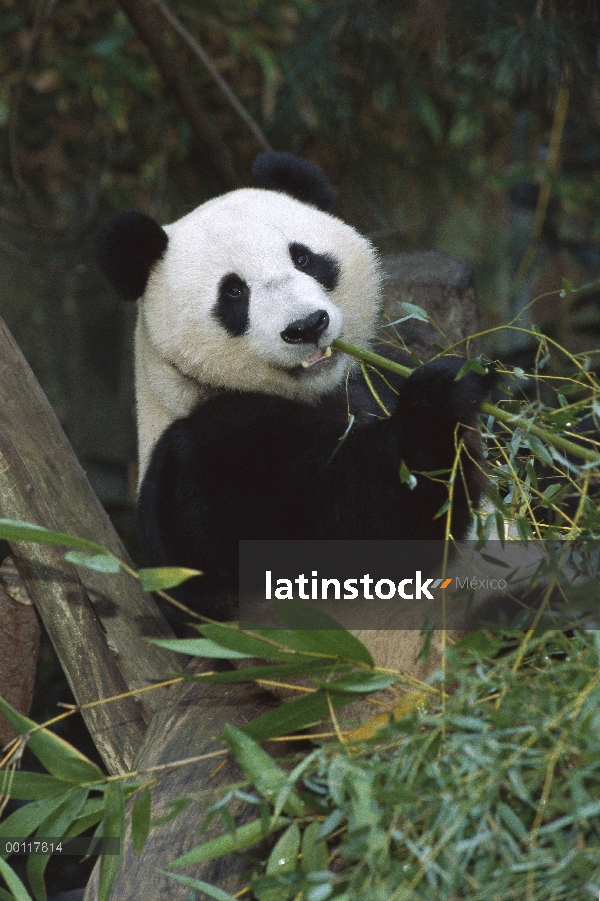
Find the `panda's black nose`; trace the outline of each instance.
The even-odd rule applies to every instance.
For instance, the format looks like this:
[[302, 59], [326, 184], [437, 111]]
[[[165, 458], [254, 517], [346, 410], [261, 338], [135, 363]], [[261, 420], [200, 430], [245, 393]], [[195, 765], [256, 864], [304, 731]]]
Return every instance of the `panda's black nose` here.
[[329, 314], [324, 310], [317, 310], [317, 311], [302, 319], [297, 320], [288, 325], [285, 330], [281, 332], [281, 337], [286, 343], [295, 344], [300, 344], [317, 343], [319, 338], [329, 325]]

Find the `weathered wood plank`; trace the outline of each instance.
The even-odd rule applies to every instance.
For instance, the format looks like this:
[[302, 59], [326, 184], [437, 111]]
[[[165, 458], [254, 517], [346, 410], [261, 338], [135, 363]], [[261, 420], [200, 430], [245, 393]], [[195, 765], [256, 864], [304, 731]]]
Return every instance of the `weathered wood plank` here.
[[[51, 638], [79, 705], [160, 681], [178, 666], [176, 656], [148, 644], [145, 637], [170, 637], [172, 633], [152, 598], [142, 592], [138, 582], [126, 574], [104, 574], [66, 564], [61, 549], [16, 543], [12, 546], [22, 575]], [[5, 325], [0, 321], [0, 516], [27, 521], [92, 540], [124, 560], [129, 558], [92, 489], [38, 383]], [[144, 693], [138, 703], [131, 698], [94, 708], [85, 714], [86, 721], [109, 769], [114, 772], [129, 768], [149, 720], [160, 704], [161, 690]]]

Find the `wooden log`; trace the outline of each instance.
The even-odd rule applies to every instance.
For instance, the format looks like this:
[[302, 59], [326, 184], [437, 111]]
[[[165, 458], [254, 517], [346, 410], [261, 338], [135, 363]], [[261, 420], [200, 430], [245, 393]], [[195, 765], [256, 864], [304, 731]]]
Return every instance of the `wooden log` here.
[[[161, 681], [178, 666], [177, 657], [145, 642], [146, 637], [172, 637], [172, 632], [151, 597], [143, 593], [137, 581], [125, 573], [104, 574], [66, 564], [62, 549], [17, 541], [12, 546], [20, 574], [57, 651], [61, 663], [78, 704], [84, 704]], [[92, 489], [38, 383], [5, 325], [0, 321], [0, 517], [26, 521], [97, 542], [124, 561], [129, 557]], [[143, 693], [138, 702], [131, 698], [99, 706], [84, 713], [88, 728], [110, 772], [122, 772], [130, 768], [148, 723], [161, 702], [161, 690]]]
[[[0, 567], [0, 696], [14, 707], [20, 713], [27, 715], [31, 707], [40, 639], [40, 626], [33, 603], [27, 591], [26, 585], [20, 577], [12, 557], [8, 557]], [[16, 736], [16, 732], [4, 715], [0, 712], [0, 749]]]
[[[168, 772], [152, 787], [152, 817], [158, 817], [167, 812], [170, 802], [191, 794], [196, 795], [178, 816], [164, 825], [152, 828], [142, 853], [138, 856], [132, 842], [129, 821], [123, 855], [110, 898], [119, 901], [166, 898], [170, 901], [186, 901], [190, 890], [159, 871], [170, 862], [193, 847], [226, 831], [221, 819], [217, 816], [199, 840], [197, 834], [212, 800], [218, 799], [218, 790], [242, 779], [243, 775], [235, 762], [228, 756], [203, 759]], [[186, 682], [170, 689], [165, 706], [154, 718], [135, 762], [135, 770], [146, 771], [148, 777], [160, 774], [150, 768], [211, 753], [226, 747], [219, 737], [226, 722], [240, 727], [276, 703], [272, 696], [252, 684], [226, 685]], [[238, 891], [247, 865], [242, 857], [231, 855], [217, 860], [184, 868], [175, 872], [216, 885], [232, 894]], [[239, 826], [259, 817], [259, 810], [234, 799], [228, 806]], [[99, 865], [96, 865], [84, 894], [85, 901], [94, 901], [97, 897]], [[189, 673], [206, 672], [209, 668], [206, 661], [194, 660], [187, 669]]]

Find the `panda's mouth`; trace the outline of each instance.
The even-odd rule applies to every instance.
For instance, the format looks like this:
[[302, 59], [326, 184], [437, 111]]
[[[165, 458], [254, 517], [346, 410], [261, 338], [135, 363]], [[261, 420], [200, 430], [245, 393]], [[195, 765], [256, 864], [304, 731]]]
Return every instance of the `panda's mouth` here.
[[298, 363], [290, 367], [277, 367], [286, 372], [290, 376], [295, 379], [311, 379], [319, 374], [333, 365], [335, 361], [339, 356], [339, 352], [334, 350], [329, 345], [324, 348], [317, 347], [313, 353]]
[[326, 363], [332, 356], [333, 353], [332, 348], [329, 344], [325, 349], [317, 347], [315, 351], [307, 358], [301, 361], [300, 366], [305, 370], [310, 369], [319, 364]]

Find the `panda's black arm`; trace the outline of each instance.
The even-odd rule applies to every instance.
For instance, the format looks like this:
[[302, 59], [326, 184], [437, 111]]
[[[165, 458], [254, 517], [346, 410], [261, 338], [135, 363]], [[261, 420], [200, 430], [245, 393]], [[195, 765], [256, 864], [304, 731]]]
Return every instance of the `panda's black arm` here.
[[[398, 406], [394, 414], [401, 426], [401, 453], [407, 467], [422, 470], [434, 470], [451, 467], [455, 456], [455, 437], [456, 427], [459, 423], [470, 428], [470, 436], [475, 437], [479, 411], [482, 403], [489, 397], [497, 380], [497, 374], [491, 369], [484, 376], [472, 370], [457, 382], [456, 377], [464, 364], [464, 358], [452, 357], [444, 357], [418, 367], [401, 386]], [[477, 436], [472, 446], [476, 447], [480, 440]]]

